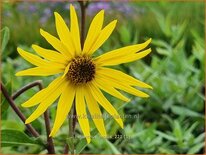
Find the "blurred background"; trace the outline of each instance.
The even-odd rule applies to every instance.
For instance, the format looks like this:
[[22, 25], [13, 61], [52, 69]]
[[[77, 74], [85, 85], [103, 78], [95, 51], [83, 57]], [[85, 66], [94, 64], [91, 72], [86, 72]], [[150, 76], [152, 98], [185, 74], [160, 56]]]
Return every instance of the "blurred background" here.
[[[100, 153], [104, 154], [143, 153], [190, 154], [204, 153], [205, 125], [204, 106], [205, 98], [205, 89], [204, 85], [205, 73], [205, 42], [204, 38], [205, 32], [204, 10], [205, 6], [205, 2], [135, 2], [123, 1], [119, 2], [113, 1], [108, 2], [98, 1], [94, 2], [90, 1], [87, 10], [87, 15], [86, 19], [87, 25], [87, 30], [92, 18], [101, 9], [105, 9], [105, 25], [114, 19], [118, 19], [117, 27], [111, 36], [101, 48], [97, 51], [96, 55], [118, 48], [129, 45], [143, 42], [149, 38], [153, 39], [151, 44], [152, 52], [150, 55], [138, 61], [121, 65], [116, 68], [125, 72], [153, 86], [154, 90], [145, 90], [151, 97], [147, 99], [143, 99], [127, 95], [132, 99], [130, 103], [125, 103], [106, 94], [110, 101], [124, 118], [124, 122], [125, 126], [123, 130], [115, 123], [113, 119], [104, 119], [109, 137], [106, 139], [100, 137], [97, 133], [91, 120], [92, 134], [94, 137], [89, 145], [86, 145], [85, 141], [82, 137], [81, 131], [77, 125], [75, 145], [77, 153]], [[14, 77], [17, 71], [31, 67], [31, 65], [21, 58], [16, 51], [16, 47], [21, 47], [30, 52], [34, 52], [30, 47], [34, 43], [46, 48], [53, 48], [40, 36], [39, 29], [42, 28], [57, 37], [53, 12], [56, 11], [60, 13], [69, 25], [69, 2], [44, 2], [44, 0], [39, 0], [39, 2], [28, 2], [24, 1], [20, 2], [5, 1], [2, 5], [2, 11], [1, 36], [2, 40], [1, 58], [2, 80], [8, 90], [11, 94], [25, 85], [33, 81], [42, 79], [45, 87], [55, 77]], [[46, 153], [46, 150], [37, 144], [31, 144], [26, 141], [18, 140], [8, 136], [2, 135], [2, 153], [29, 153], [33, 154]], [[31, 141], [37, 141], [26, 132], [23, 124], [9, 106], [2, 96], [1, 109], [1, 129], [6, 131], [12, 129], [17, 131], [16, 137], [21, 136], [22, 133], [26, 133]], [[68, 141], [67, 135], [68, 129], [67, 120], [54, 139], [57, 153], [62, 153], [65, 141]], [[21, 95], [16, 101], [16, 103], [26, 116], [29, 116], [35, 108], [26, 109], [19, 106], [39, 90], [34, 88]], [[45, 140], [46, 136], [43, 117], [31, 123], [42, 134], [41, 138]], [[52, 124], [55, 116], [56, 103], [50, 108]], [[80, 10], [78, 2], [72, 2], [78, 12], [80, 20]]]

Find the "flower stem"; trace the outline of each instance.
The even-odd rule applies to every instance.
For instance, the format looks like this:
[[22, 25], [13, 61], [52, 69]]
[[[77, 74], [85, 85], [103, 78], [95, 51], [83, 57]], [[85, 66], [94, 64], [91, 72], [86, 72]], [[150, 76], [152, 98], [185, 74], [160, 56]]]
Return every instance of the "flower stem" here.
[[[6, 89], [1, 82], [1, 90], [6, 99], [14, 111], [19, 117], [22, 121], [24, 124], [26, 119], [26, 118], [20, 110], [15, 104], [13, 100], [9, 95], [9, 94]], [[27, 129], [32, 135], [32, 136], [37, 137], [39, 137], [39, 133], [33, 128], [31, 124], [25, 124], [25, 125]]]
[[44, 113], [45, 124], [46, 128], [47, 136], [47, 149], [49, 154], [55, 154], [55, 151], [52, 137], [49, 136], [50, 132], [51, 132], [50, 129], [49, 113], [49, 112], [47, 109]]
[[75, 136], [74, 132], [75, 132], [76, 117], [75, 110], [76, 112], [75, 107], [75, 99], [73, 102], [73, 107], [72, 107], [70, 112], [68, 116], [68, 120], [69, 130], [68, 134], [69, 142], [67, 140], [67, 144], [66, 142], [64, 149], [64, 154], [68, 154], [69, 149], [70, 151], [70, 153], [73, 154], [75, 153], [74, 140]]
[[[52, 137], [49, 137], [50, 129], [49, 113], [47, 109], [44, 113], [45, 124], [46, 128], [47, 136], [47, 147], [48, 153], [53, 154], [55, 153], [53, 141]], [[23, 87], [22, 88], [12, 95], [12, 99], [14, 100], [20, 95], [29, 89], [33, 87], [38, 86], [40, 91], [42, 88], [43, 90], [43, 86], [41, 81], [36, 81], [31, 83], [30, 83], [27, 85]], [[24, 116], [24, 121], [22, 122], [25, 122], [26, 118]], [[21, 114], [20, 110], [19, 111]], [[26, 125], [27, 127], [27, 124]]]
[[87, 5], [86, 5], [85, 1], [78, 1], [80, 5], [81, 11], [81, 47], [83, 48], [85, 37], [85, 27], [86, 13], [86, 9]]
[[[48, 109], [47, 109], [44, 113], [44, 117], [46, 129], [47, 135], [47, 149], [49, 154], [55, 154], [54, 144], [53, 141], [52, 137], [49, 136], [50, 132], [51, 132], [50, 127], [49, 111]], [[42, 90], [43, 88], [42, 82], [39, 82], [38, 84], [39, 90]]]
[[23, 87], [12, 95], [12, 99], [15, 100], [16, 98], [27, 90], [33, 87], [38, 86], [39, 86], [39, 89], [41, 89], [39, 85], [40, 85], [41, 81], [37, 80], [39, 81], [37, 81], [30, 83], [27, 85]]
[[69, 117], [69, 136], [71, 140], [70, 150], [71, 154], [74, 154], [74, 130], [75, 132], [74, 128], [75, 129], [73, 125], [74, 123], [74, 114], [75, 108], [72, 109], [74, 110], [71, 110]]

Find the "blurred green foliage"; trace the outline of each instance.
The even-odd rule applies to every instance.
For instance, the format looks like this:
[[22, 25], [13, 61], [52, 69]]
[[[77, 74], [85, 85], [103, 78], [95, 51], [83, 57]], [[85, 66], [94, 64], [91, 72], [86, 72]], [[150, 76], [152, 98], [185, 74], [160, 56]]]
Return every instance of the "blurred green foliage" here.
[[[151, 97], [147, 99], [136, 98], [131, 96], [131, 102], [126, 104], [108, 95], [108, 98], [117, 109], [122, 116], [129, 116], [123, 120], [125, 125], [124, 130], [120, 129], [118, 125], [111, 119], [106, 119], [105, 121], [109, 138], [105, 139], [100, 137], [92, 124], [92, 134], [95, 138], [92, 140], [91, 144], [87, 145], [78, 126], [77, 127], [75, 144], [77, 153], [101, 153], [105, 154], [142, 153], [161, 153], [172, 154], [183, 153], [188, 154], [203, 153], [204, 149], [205, 129], [204, 103], [205, 99], [204, 92], [205, 67], [204, 12], [204, 2], [162, 2], [125, 2], [124, 5], [128, 6], [132, 11], [126, 12], [106, 10], [105, 17], [107, 22], [112, 20], [118, 17], [118, 25], [115, 31], [103, 46], [98, 50], [97, 55], [109, 51], [113, 49], [132, 44], [140, 43], [150, 37], [152, 38], [152, 54], [139, 61], [115, 67], [153, 86], [153, 90], [146, 91]], [[46, 3], [30, 3], [20, 2], [16, 3], [3, 3], [3, 28], [1, 31], [2, 37], [2, 80], [6, 86], [10, 94], [26, 84], [37, 79], [42, 79], [45, 86], [55, 77], [15, 77], [15, 73], [30, 66], [17, 54], [16, 49], [18, 45], [27, 50], [32, 52], [30, 45], [34, 43], [50, 48], [50, 45], [43, 40], [39, 33], [39, 28], [41, 27], [55, 35], [55, 29], [53, 11], [57, 11], [61, 13], [68, 22], [69, 20], [67, 3], [56, 3], [50, 4]], [[24, 134], [25, 128], [23, 124], [9, 107], [4, 98], [2, 98], [1, 108], [2, 120], [2, 131], [18, 132], [17, 139], [13, 138], [14, 143], [21, 144], [20, 146], [3, 145], [2, 153], [47, 153], [41, 146], [36, 144], [37, 139], [31, 139]], [[55, 142], [57, 153], [62, 153], [65, 142], [70, 140], [66, 139], [68, 130], [67, 121], [58, 133], [54, 140]], [[21, 108], [20, 104], [32, 96], [39, 89], [35, 88], [26, 92], [17, 99], [16, 103], [26, 116], [30, 115], [34, 108], [28, 109]], [[41, 138], [45, 141], [46, 137], [43, 118], [40, 118], [32, 123], [35, 128], [42, 134]], [[50, 109], [51, 113], [51, 120], [54, 120], [56, 105], [52, 105]], [[118, 2], [104, 2], [103, 7], [108, 4], [112, 7], [116, 6]], [[96, 12], [94, 11], [90, 14], [88, 9], [88, 21], [90, 21]], [[47, 21], [42, 22], [44, 16], [47, 10]], [[5, 137], [9, 143], [9, 134], [1, 135]], [[33, 144], [32, 147], [22, 144], [25, 142]], [[24, 135], [24, 140], [18, 139], [18, 136]], [[96, 5], [103, 2], [91, 2], [91, 4]], [[9, 131], [14, 128], [18, 131]]]

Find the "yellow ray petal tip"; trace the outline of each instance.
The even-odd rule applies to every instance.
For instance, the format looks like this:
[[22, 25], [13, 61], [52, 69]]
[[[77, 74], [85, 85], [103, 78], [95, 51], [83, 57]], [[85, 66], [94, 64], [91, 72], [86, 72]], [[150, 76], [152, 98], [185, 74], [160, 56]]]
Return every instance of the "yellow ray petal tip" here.
[[53, 137], [54, 135], [52, 130], [49, 135], [49, 137]]
[[54, 12], [55, 17], [57, 15], [59, 14], [56, 12]]
[[45, 32], [41, 27], [40, 29], [40, 33], [42, 36]]
[[54, 12], [55, 19], [56, 18], [61, 17], [59, 13], [58, 12]]
[[91, 138], [86, 137], [86, 138], [88, 145], [91, 141]]
[[131, 100], [127, 98], [126, 102], [130, 102]]
[[17, 76], [21, 76], [21, 70], [20, 72], [18, 72], [14, 75]]
[[17, 47], [17, 50], [18, 52], [21, 51], [21, 48]]
[[148, 86], [149, 89], [153, 89], [153, 87], [149, 85]]
[[30, 46], [35, 50], [36, 47], [37, 49], [37, 45], [33, 44]]
[[70, 5], [70, 9], [74, 9], [74, 7], [71, 3]]
[[117, 24], [117, 20], [113, 20], [112, 22], [116, 25]]
[[30, 106], [27, 105], [27, 102], [24, 103], [20, 105], [25, 108]]
[[152, 40], [152, 38], [150, 38], [146, 41], [150, 43]]
[[140, 97], [146, 98], [151, 97], [149, 95], [145, 93], [145, 94]]
[[98, 14], [104, 15], [104, 10], [101, 10], [101, 12], [100, 10]]
[[121, 118], [121, 123], [119, 124], [122, 129], [124, 128], [124, 125]]
[[25, 124], [30, 124], [28, 123], [32, 122], [27, 119], [25, 122]]

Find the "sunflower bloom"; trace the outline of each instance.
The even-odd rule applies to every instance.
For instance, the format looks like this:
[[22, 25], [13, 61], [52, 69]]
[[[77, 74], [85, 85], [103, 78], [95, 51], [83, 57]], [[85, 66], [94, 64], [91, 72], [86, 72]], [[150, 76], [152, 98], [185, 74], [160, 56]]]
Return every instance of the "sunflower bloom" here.
[[107, 26], [103, 27], [104, 14], [104, 10], [102, 10], [95, 16], [90, 25], [84, 45], [82, 50], [80, 43], [80, 36], [78, 20], [76, 12], [73, 6], [70, 4], [70, 29], [68, 28], [63, 19], [56, 11], [54, 14], [57, 33], [59, 37], [58, 39], [40, 28], [40, 34], [52, 45], [55, 50], [46, 49], [36, 45], [32, 45], [32, 47], [39, 56], [30, 53], [23, 50], [24, 49], [17, 48], [19, 54], [27, 61], [36, 66], [16, 73], [17, 76], [46, 76], [58, 74], [57, 78], [51, 82], [48, 86], [37, 93], [21, 105], [24, 107], [32, 107], [38, 105], [36, 109], [28, 118], [25, 123], [30, 123], [36, 119], [45, 112], [47, 108], [59, 98], [57, 106], [56, 116], [50, 136], [54, 136], [62, 125], [71, 109], [73, 102], [75, 102], [77, 117], [80, 127], [89, 144], [90, 140], [90, 128], [87, 116], [87, 108], [91, 116], [101, 116], [99, 117], [92, 117], [94, 123], [97, 129], [102, 136], [106, 136], [106, 131], [100, 108], [101, 105], [115, 120], [119, 124], [122, 129], [123, 127], [123, 121], [116, 110], [103, 94], [102, 91], [124, 101], [129, 102], [128, 98], [122, 94], [119, 90], [121, 90], [139, 97], [149, 97], [146, 93], [136, 89], [135, 86], [145, 88], [152, 88], [151, 86], [132, 77], [120, 71], [108, 67], [130, 62], [140, 59], [147, 55], [151, 52], [151, 48], [145, 49], [151, 41], [150, 39], [143, 43], [129, 46], [110, 51], [102, 55], [95, 58], [92, 57], [93, 53], [98, 50], [101, 45], [106, 41], [113, 31], [118, 20], [111, 21]]

